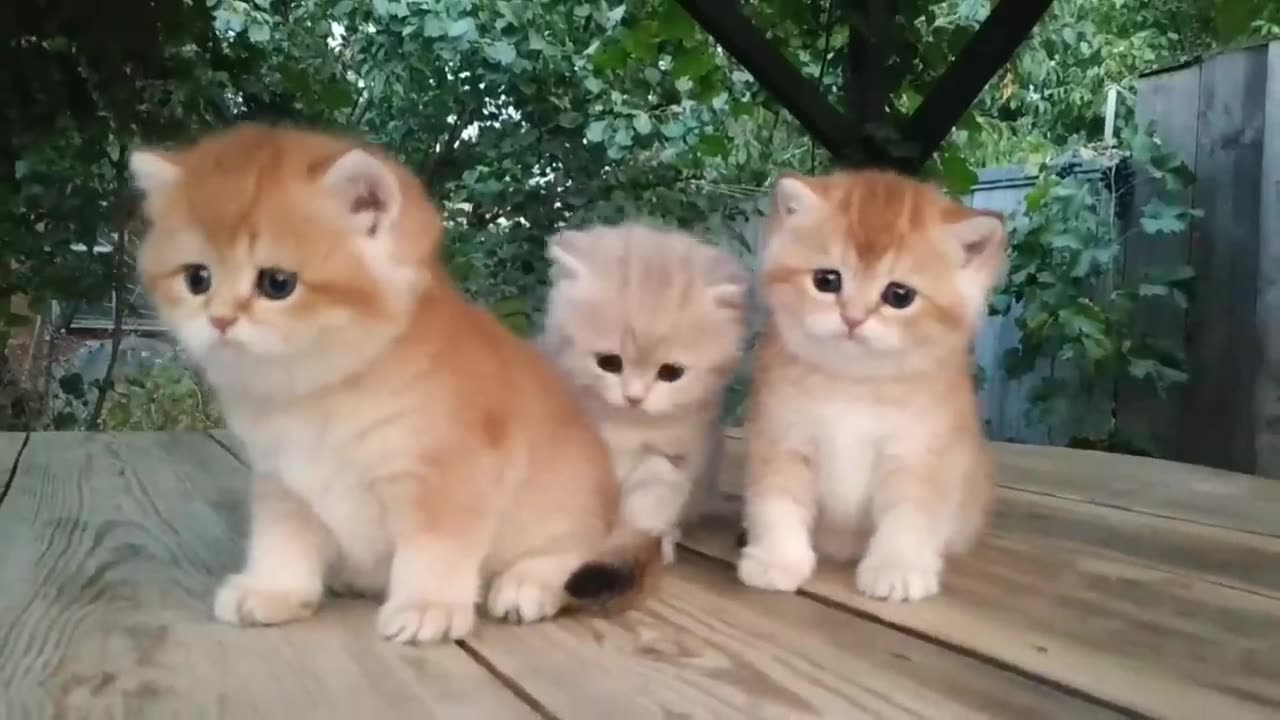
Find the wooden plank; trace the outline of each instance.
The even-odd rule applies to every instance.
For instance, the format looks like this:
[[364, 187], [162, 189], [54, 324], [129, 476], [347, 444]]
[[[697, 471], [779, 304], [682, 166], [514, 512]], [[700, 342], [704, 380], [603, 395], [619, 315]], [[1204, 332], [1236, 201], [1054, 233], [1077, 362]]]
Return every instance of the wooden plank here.
[[[993, 529], [973, 554], [951, 561], [942, 597], [913, 605], [889, 604], [865, 598], [852, 587], [852, 567], [824, 567], [803, 590], [845, 607], [924, 634], [1134, 710], [1163, 717], [1267, 717], [1280, 712], [1280, 608], [1276, 593], [1278, 544], [1270, 538], [1005, 489], [1000, 492]], [[1155, 461], [1054, 448], [1026, 448], [1026, 454], [1053, 469], [1044, 457], [1057, 457], [1062, 478], [1093, 477], [1101, 482], [1117, 476], [1102, 459], [1150, 464]], [[737, 561], [732, 528], [714, 525], [686, 533], [686, 545], [728, 562]], [[741, 475], [741, 430], [734, 430], [727, 445], [721, 485], [732, 492], [735, 485], [728, 477]], [[1169, 468], [1168, 483], [1229, 473], [1182, 467], [1160, 462]], [[1072, 462], [1077, 455], [1091, 456], [1093, 466]], [[1230, 505], [1220, 502], [1209, 507], [1226, 515]], [[1016, 446], [998, 446], [1002, 459]], [[1245, 493], [1236, 501], [1248, 505], [1252, 497]]]
[[1087, 552], [1190, 576], [1220, 584], [1280, 599], [1280, 538], [1234, 531], [1217, 527], [1147, 515], [1024, 491], [1001, 489], [992, 526], [998, 536], [1014, 538], [1029, 537], [1038, 542], [1051, 543], [1064, 554]]
[[1280, 104], [1280, 40], [1274, 40], [1268, 45], [1267, 107], [1260, 193], [1260, 280], [1258, 314], [1260, 321], [1257, 326], [1262, 338], [1262, 367], [1257, 394], [1259, 400], [1257, 436], [1257, 474], [1280, 481], [1280, 111], [1275, 110]]
[[0, 678], [0, 717], [108, 716], [133, 718], [190, 716], [255, 717], [537, 717], [527, 706], [456, 646], [411, 649], [394, 646], [375, 636], [372, 604], [354, 602], [327, 606], [315, 620], [273, 629], [241, 629], [214, 622], [208, 605], [218, 577], [236, 567], [242, 552], [246, 471], [204, 434], [33, 434], [22, 458], [14, 484], [0, 512]]
[[1254, 393], [1261, 358], [1256, 310], [1258, 297], [1259, 210], [1263, 124], [1266, 114], [1266, 46], [1259, 46], [1216, 54], [1204, 62], [1201, 75], [1196, 199], [1205, 216], [1195, 223], [1192, 257], [1197, 274], [1196, 293], [1189, 312], [1188, 349], [1189, 379], [1173, 457], [1178, 460], [1249, 473], [1256, 467], [1256, 401]]
[[[895, 626], [911, 630], [1140, 713], [1162, 717], [1208, 717], [1263, 718], [1280, 714], [1280, 689], [1273, 680], [1280, 675], [1280, 601], [1091, 553], [1071, 554], [1049, 542], [987, 535], [974, 553], [951, 561], [942, 595], [920, 603], [902, 604], [871, 600], [854, 590], [852, 567], [824, 564], [801, 592]], [[731, 526], [711, 524], [686, 533], [685, 546], [730, 563], [736, 558]]]
[[670, 569], [658, 594], [643, 608], [612, 621], [568, 617], [554, 623], [522, 627], [486, 626], [469, 644], [501, 672], [531, 692], [554, 714], [562, 718], [611, 719], [682, 717], [714, 718], [925, 717], [1112, 717], [1115, 712], [877, 624], [799, 597], [756, 592], [738, 584], [731, 568], [690, 554]]
[[999, 480], [1005, 486], [1245, 531], [1280, 537], [1280, 483], [1250, 475], [1147, 458], [1061, 448], [996, 443]]
[[[1135, 113], [1140, 126], [1153, 125], [1163, 147], [1192, 169], [1196, 167], [1199, 115], [1187, 109], [1199, 107], [1201, 65], [1195, 64], [1138, 80]], [[1135, 178], [1134, 198], [1131, 207], [1133, 215], [1126, 220], [1129, 234], [1124, 241], [1123, 281], [1127, 287], [1136, 288], [1152, 272], [1188, 264], [1190, 256], [1191, 229], [1176, 235], [1143, 233], [1138, 216], [1152, 198], [1163, 193], [1161, 183], [1146, 175]], [[1174, 447], [1178, 414], [1169, 410], [1181, 406], [1184, 399], [1180, 388], [1173, 388], [1162, 399], [1149, 384], [1124, 377], [1118, 384], [1116, 407], [1117, 430], [1122, 434], [1146, 444], [1162, 456], [1167, 456]], [[1142, 297], [1135, 308], [1135, 326], [1138, 334], [1148, 335], [1180, 350], [1185, 350], [1186, 311], [1168, 297]], [[1176, 201], [1194, 207], [1195, 187], [1182, 192]]]
[[13, 472], [27, 437], [26, 433], [10, 432], [0, 433], [0, 502], [5, 498]]

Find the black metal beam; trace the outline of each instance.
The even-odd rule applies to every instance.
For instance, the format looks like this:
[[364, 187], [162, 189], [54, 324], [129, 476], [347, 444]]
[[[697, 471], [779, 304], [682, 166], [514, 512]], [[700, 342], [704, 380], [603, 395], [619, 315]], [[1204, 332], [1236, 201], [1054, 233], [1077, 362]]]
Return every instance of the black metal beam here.
[[917, 147], [916, 162], [920, 167], [933, 155], [988, 83], [1010, 60], [1052, 4], [1052, 0], [1001, 0], [992, 10], [907, 121], [903, 129], [903, 138]]
[[848, 120], [825, 96], [819, 87], [802, 74], [743, 13], [739, 4], [730, 0], [677, 0], [684, 10], [754, 77], [767, 92], [781, 103], [816, 140], [839, 160], [846, 163], [856, 162], [862, 155], [857, 138]]

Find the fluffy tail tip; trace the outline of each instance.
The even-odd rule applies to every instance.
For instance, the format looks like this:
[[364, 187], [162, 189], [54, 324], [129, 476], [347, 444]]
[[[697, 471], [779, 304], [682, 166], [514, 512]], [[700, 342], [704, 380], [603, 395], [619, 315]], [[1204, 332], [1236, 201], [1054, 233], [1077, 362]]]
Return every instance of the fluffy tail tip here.
[[576, 601], [593, 605], [607, 605], [613, 600], [631, 592], [637, 584], [635, 567], [603, 562], [589, 562], [576, 570], [567, 580], [564, 587], [567, 594]]

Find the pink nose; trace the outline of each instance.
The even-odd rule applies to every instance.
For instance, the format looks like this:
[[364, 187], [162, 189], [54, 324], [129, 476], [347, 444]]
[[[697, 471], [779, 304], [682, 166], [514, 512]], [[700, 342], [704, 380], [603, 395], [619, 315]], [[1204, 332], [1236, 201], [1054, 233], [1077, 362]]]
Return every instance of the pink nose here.
[[865, 322], [866, 318], [862, 316], [851, 316], [842, 314], [841, 317], [849, 332], [851, 333], [855, 330], [862, 324]]
[[237, 321], [237, 317], [231, 317], [211, 316], [209, 320], [212, 326], [220, 333], [224, 333]]
[[633, 407], [639, 406], [643, 400], [643, 397], [628, 395], [625, 398], [629, 405]]

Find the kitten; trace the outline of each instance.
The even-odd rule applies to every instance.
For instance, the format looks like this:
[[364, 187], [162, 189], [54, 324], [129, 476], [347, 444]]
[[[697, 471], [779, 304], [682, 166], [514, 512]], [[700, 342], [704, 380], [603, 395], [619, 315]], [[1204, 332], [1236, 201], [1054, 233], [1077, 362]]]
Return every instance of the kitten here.
[[966, 549], [982, 528], [992, 494], [993, 468], [980, 422], [971, 371], [970, 347], [986, 309], [988, 295], [1003, 269], [1007, 238], [1000, 217], [963, 207], [927, 184], [886, 172], [862, 171], [813, 178], [787, 174], [776, 183], [773, 208], [765, 229], [761, 282], [771, 317], [757, 357], [749, 423], [745, 486], [747, 541], [738, 565], [739, 579], [751, 586], [792, 592], [813, 573], [817, 553], [843, 560], [861, 556], [855, 578], [857, 587], [869, 596], [900, 601], [921, 599], [938, 592], [945, 554]]
[[314, 612], [327, 587], [384, 596], [376, 629], [398, 643], [462, 637], [473, 628], [476, 600], [488, 580], [487, 608], [495, 616], [527, 623], [554, 615], [563, 605], [632, 599], [659, 555], [658, 538], [631, 530], [617, 522], [618, 493], [605, 446], [544, 358], [454, 289], [439, 258], [443, 222], [425, 190], [407, 169], [375, 148], [326, 134], [247, 124], [209, 136], [182, 150], [135, 150], [129, 160], [151, 226], [139, 255], [140, 275], [162, 318], [215, 386], [230, 425], [247, 446], [255, 476], [246, 564], [222, 583], [213, 602], [216, 617], [232, 624], [277, 624], [302, 618]]
[[719, 420], [725, 388], [739, 360], [744, 330], [744, 300], [750, 277], [731, 254], [684, 233], [631, 223], [564, 232], [550, 239], [548, 253], [554, 268], [542, 343], [595, 420], [609, 447], [622, 488], [622, 513], [634, 526], [663, 535], [664, 560], [673, 561], [680, 525], [706, 506], [714, 492], [712, 471], [721, 439]]

